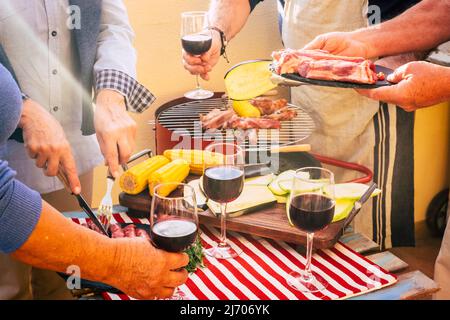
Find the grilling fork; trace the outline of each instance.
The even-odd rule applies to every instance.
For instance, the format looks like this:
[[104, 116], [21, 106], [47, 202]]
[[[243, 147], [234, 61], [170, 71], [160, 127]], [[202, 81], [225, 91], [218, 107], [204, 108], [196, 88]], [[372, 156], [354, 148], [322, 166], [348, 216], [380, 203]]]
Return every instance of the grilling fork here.
[[112, 194], [111, 196], [113, 185], [114, 187], [115, 179], [108, 171], [107, 180], [107, 189], [105, 194], [101, 201], [97, 214], [100, 220], [104, 226], [106, 230], [108, 230], [112, 216], [113, 212], [113, 207]]
[[[107, 189], [105, 194], [101, 201], [99, 208], [97, 212], [97, 215], [104, 226], [106, 230], [108, 230], [112, 216], [113, 212], [112, 187], [113, 188], [115, 182], [115, 178], [112, 175], [108, 169], [107, 180]], [[129, 163], [145, 155], [152, 156], [152, 150], [146, 149], [130, 157], [128, 163]], [[122, 169], [125, 171], [129, 169], [127, 165], [122, 165]]]

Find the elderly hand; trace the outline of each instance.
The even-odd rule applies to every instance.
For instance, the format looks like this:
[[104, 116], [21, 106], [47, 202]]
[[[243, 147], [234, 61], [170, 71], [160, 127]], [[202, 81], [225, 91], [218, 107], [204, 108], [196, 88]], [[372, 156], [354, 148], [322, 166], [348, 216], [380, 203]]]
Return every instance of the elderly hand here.
[[370, 58], [375, 57], [373, 49], [369, 43], [363, 40], [359, 39], [357, 32], [332, 32], [318, 36], [303, 48], [309, 50], [318, 49], [322, 50], [327, 51], [332, 54], [344, 56]]
[[200, 56], [194, 56], [190, 54], [183, 50], [183, 62], [184, 68], [188, 71], [193, 75], [200, 75], [202, 79], [206, 80], [210, 80], [209, 73], [212, 69], [218, 62], [220, 57], [221, 47], [221, 41], [219, 33], [213, 30], [212, 32], [213, 38], [212, 45], [211, 49], [207, 52]]
[[117, 260], [117, 265], [113, 272], [110, 272], [112, 279], [106, 279], [106, 282], [121, 290], [134, 298], [139, 299], [170, 298], [173, 294], [175, 289], [187, 280], [188, 274], [184, 267], [188, 264], [189, 260], [188, 256], [183, 253], [170, 253], [156, 249], [149, 242], [144, 239], [138, 238], [132, 239], [115, 239], [118, 241]]
[[126, 164], [134, 149], [135, 145], [136, 132], [137, 126], [134, 120], [127, 113], [125, 102], [125, 98], [120, 94], [111, 90], [100, 90], [96, 99], [96, 106], [94, 120], [95, 128], [101, 151], [105, 159], [105, 165], [107, 165], [112, 175], [117, 178], [119, 174], [119, 165]]
[[75, 195], [81, 193], [81, 185], [78, 177], [77, 170], [70, 145], [67, 140], [63, 129], [56, 119], [41, 106], [33, 100], [28, 99], [24, 101], [21, 119], [18, 126], [23, 129], [23, 136], [26, 150], [31, 158], [36, 160], [36, 167], [44, 169], [46, 176], [56, 176], [61, 168], [66, 177], [69, 182], [71, 190]]
[[440, 66], [425, 62], [411, 62], [396, 69], [394, 73], [388, 77], [388, 81], [398, 84], [397, 85], [370, 90], [356, 90], [361, 94], [373, 99], [395, 104], [407, 111], [414, 111], [420, 108], [431, 106], [442, 102], [450, 100], [450, 68]]

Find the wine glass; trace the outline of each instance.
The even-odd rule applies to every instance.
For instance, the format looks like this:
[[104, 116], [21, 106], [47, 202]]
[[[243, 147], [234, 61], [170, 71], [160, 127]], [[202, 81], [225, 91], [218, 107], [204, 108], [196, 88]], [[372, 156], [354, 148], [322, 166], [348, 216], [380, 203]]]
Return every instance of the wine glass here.
[[[181, 13], [182, 21], [181, 40], [183, 49], [188, 53], [194, 56], [200, 56], [210, 50], [212, 43], [212, 32], [209, 28], [209, 24], [208, 13], [204, 11], [193, 11]], [[211, 98], [215, 93], [201, 88], [198, 74], [196, 77], [197, 88], [193, 91], [187, 92], [184, 96], [189, 99], [198, 100]]]
[[[150, 220], [150, 230], [151, 240], [154, 246], [160, 249], [170, 252], [182, 252], [187, 249], [196, 242], [198, 235], [198, 224], [197, 205], [195, 191], [190, 185], [179, 183], [164, 183], [156, 186], [152, 200]], [[172, 299], [177, 300], [184, 300], [184, 294], [177, 289]]]
[[219, 242], [211, 248], [205, 250], [207, 255], [220, 259], [228, 259], [237, 257], [241, 252], [233, 249], [227, 241], [226, 230], [227, 208], [227, 204], [237, 199], [243, 191], [244, 183], [244, 168], [245, 154], [242, 148], [235, 144], [225, 143], [216, 143], [208, 146], [204, 151], [213, 153], [215, 157], [220, 157], [222, 161], [217, 161], [213, 164], [204, 161], [203, 189], [207, 197], [220, 205], [221, 221], [221, 234]]
[[334, 174], [327, 169], [310, 167], [297, 170], [294, 176], [288, 212], [290, 220], [295, 226], [302, 231], [307, 233], [307, 261], [304, 270], [298, 272], [294, 271], [289, 274], [288, 284], [295, 289], [307, 293], [319, 292], [326, 288], [328, 284], [326, 280], [312, 270], [311, 262], [314, 236], [315, 232], [325, 229], [332, 221], [334, 216], [335, 203], [334, 192]]

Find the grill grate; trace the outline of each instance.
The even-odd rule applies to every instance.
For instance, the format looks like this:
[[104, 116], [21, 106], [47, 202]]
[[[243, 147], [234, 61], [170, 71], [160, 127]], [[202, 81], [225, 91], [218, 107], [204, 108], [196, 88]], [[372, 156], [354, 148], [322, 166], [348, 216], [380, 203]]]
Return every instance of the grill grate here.
[[188, 136], [192, 138], [202, 138], [205, 140], [217, 139], [219, 137], [225, 141], [233, 141], [237, 139], [243, 146], [246, 150], [257, 149], [267, 149], [274, 147], [295, 144], [309, 137], [315, 129], [315, 125], [312, 119], [302, 108], [289, 104], [290, 107], [296, 109], [298, 113], [297, 117], [290, 121], [281, 121], [281, 129], [262, 129], [258, 130], [258, 137], [256, 145], [250, 144], [248, 137], [248, 132], [241, 130], [228, 130], [202, 131], [199, 116], [201, 114], [206, 114], [216, 108], [221, 110], [225, 110], [231, 107], [230, 101], [225, 98], [212, 99], [197, 101], [193, 101], [173, 106], [161, 112], [157, 118], [158, 123], [167, 129], [176, 133], [180, 136]]

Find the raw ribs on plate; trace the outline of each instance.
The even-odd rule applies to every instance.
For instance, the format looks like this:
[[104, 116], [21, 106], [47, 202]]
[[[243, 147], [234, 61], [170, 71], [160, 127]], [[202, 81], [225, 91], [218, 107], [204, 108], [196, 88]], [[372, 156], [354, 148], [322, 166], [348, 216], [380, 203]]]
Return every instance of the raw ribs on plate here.
[[326, 51], [318, 50], [302, 50], [284, 49], [271, 54], [274, 60], [273, 64], [274, 72], [280, 75], [293, 73], [297, 73], [302, 77], [310, 79], [336, 81], [366, 84], [374, 84], [379, 80], [384, 80], [384, 74], [377, 74], [375, 64], [371, 61], [363, 58], [355, 57], [349, 57], [333, 55]]

